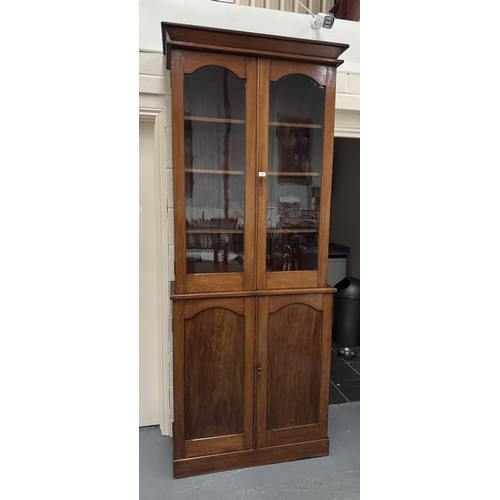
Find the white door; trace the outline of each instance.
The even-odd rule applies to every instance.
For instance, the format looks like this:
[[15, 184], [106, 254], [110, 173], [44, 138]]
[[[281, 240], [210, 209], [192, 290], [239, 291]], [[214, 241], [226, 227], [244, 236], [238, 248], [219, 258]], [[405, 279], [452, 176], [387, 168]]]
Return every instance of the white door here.
[[155, 175], [154, 152], [154, 123], [140, 120], [139, 149], [139, 256], [139, 426], [158, 425], [160, 421], [159, 406], [159, 369], [158, 322], [158, 276], [157, 253], [157, 217], [155, 205]]

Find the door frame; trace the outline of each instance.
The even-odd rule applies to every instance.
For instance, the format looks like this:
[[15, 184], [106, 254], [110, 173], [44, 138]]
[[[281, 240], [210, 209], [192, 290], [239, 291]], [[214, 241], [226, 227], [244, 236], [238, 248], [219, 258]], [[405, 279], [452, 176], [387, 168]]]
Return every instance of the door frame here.
[[158, 387], [159, 427], [162, 435], [172, 436], [171, 427], [171, 373], [170, 361], [172, 348], [171, 335], [171, 328], [169, 332], [169, 319], [172, 315], [171, 310], [168, 283], [168, 240], [167, 189], [166, 134], [165, 95], [139, 94], [139, 122], [153, 123], [154, 129], [153, 135], [154, 145], [154, 167], [157, 259], [157, 327], [158, 349]]
[[[261, 374], [256, 375], [255, 390], [256, 397], [255, 408], [255, 425], [256, 445], [257, 449], [323, 439], [328, 436], [328, 399], [330, 367], [333, 292], [306, 294], [298, 292], [293, 294], [265, 295], [257, 298], [257, 330], [255, 364], [261, 368]], [[322, 320], [319, 334], [320, 380], [318, 407], [319, 418], [316, 422], [268, 430], [269, 360], [269, 344], [271, 332], [269, 328], [269, 321], [270, 317], [284, 307], [292, 306], [297, 304], [302, 304], [312, 308], [321, 314]]]

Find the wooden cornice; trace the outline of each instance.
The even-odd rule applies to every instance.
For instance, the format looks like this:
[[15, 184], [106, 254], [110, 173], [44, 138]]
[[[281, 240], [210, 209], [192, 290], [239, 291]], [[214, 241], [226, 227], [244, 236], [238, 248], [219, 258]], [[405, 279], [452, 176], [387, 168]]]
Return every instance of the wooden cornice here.
[[163, 53], [166, 57], [166, 66], [169, 70], [171, 66], [171, 59], [170, 55], [172, 48], [223, 53], [238, 55], [265, 57], [313, 63], [336, 67], [344, 62], [337, 57], [349, 48], [348, 44], [330, 42], [237, 31], [162, 22]]

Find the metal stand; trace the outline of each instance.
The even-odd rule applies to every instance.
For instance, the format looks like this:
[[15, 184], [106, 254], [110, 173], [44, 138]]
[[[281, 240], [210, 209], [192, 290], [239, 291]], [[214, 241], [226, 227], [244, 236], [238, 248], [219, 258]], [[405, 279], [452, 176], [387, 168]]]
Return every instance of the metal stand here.
[[347, 347], [343, 347], [338, 350], [338, 354], [343, 358], [346, 359], [352, 359], [356, 357], [356, 352], [351, 348]]

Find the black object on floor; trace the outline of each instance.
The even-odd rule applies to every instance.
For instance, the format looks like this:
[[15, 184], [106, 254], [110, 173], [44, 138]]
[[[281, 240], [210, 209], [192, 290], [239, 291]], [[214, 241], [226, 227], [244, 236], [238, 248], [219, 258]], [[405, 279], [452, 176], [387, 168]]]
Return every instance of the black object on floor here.
[[360, 280], [353, 277], [346, 277], [338, 283], [333, 286], [338, 289], [335, 295], [332, 332], [332, 340], [342, 348], [338, 352], [344, 359], [349, 360], [353, 358], [354, 350], [350, 348], [360, 346]]

